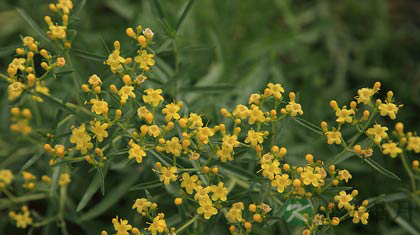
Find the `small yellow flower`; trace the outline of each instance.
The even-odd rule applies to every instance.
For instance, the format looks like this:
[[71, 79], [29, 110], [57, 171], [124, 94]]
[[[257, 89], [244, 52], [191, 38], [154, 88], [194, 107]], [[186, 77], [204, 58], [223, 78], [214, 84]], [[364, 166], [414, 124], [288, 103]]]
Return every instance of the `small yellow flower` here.
[[95, 99], [91, 99], [90, 102], [92, 104], [91, 111], [99, 115], [102, 114], [107, 114], [109, 109], [108, 107], [108, 103], [106, 101]]
[[416, 136], [410, 136], [408, 139], [407, 150], [412, 151], [414, 151], [416, 153], [420, 153], [420, 137]]
[[180, 156], [182, 148], [182, 146], [179, 142], [179, 138], [177, 137], [172, 137], [172, 139], [171, 140], [167, 140], [165, 144], [165, 149], [166, 153], [171, 153], [175, 156]]
[[119, 90], [118, 94], [121, 98], [121, 100], [126, 101], [128, 98], [129, 97], [135, 98], [136, 96], [134, 92], [132, 91], [134, 91], [134, 87], [132, 86], [126, 86], [128, 85], [124, 86]]
[[128, 158], [131, 159], [135, 158], [137, 163], [141, 163], [143, 159], [146, 155], [146, 153], [143, 148], [138, 145], [132, 140], [130, 140], [129, 145], [130, 145], [129, 154]]
[[328, 144], [332, 144], [336, 143], [337, 144], [341, 144], [341, 138], [342, 136], [340, 131], [329, 131], [325, 133], [325, 134], [327, 138], [327, 142]]
[[71, 181], [70, 175], [67, 173], [63, 173], [60, 175], [59, 184], [60, 186], [64, 186], [70, 183]]
[[138, 108], [137, 113], [138, 117], [141, 118], [145, 119], [148, 123], [152, 123], [153, 119], [153, 114], [148, 110], [146, 106], [140, 106], [142, 107]]
[[19, 97], [22, 93], [25, 87], [23, 83], [19, 82], [12, 82], [8, 87], [8, 98], [11, 102], [12, 101]]
[[271, 94], [272, 95], [277, 99], [281, 99], [282, 97], [282, 93], [284, 92], [284, 88], [279, 84], [268, 83], [268, 87]]
[[88, 149], [89, 149], [93, 148], [93, 144], [90, 142], [91, 138], [87, 132], [86, 133], [86, 128], [85, 124], [83, 124], [78, 128], [76, 128], [72, 127], [72, 134], [70, 138], [70, 142], [76, 144], [76, 149], [81, 151], [82, 154], [86, 154]]
[[161, 172], [160, 181], [164, 182], [165, 185], [169, 185], [170, 181], [176, 181], [177, 179], [177, 174], [176, 176], [177, 168], [177, 167], [172, 166], [170, 167], [163, 167], [161, 168]]
[[248, 117], [249, 113], [249, 110], [247, 106], [240, 104], [241, 105], [237, 105], [234, 110], [233, 113], [234, 116], [240, 118], [240, 119], [244, 119]]
[[314, 172], [314, 168], [310, 166], [306, 166], [301, 174], [301, 176], [305, 185], [310, 185], [311, 183], [314, 187], [318, 187], [321, 184], [323, 183], [321, 174]]
[[375, 93], [375, 91], [373, 89], [369, 88], [363, 88], [358, 90], [358, 96], [354, 98], [356, 98], [358, 103], [361, 104], [359, 103], [369, 104], [371, 102], [371, 98]]
[[182, 176], [182, 180], [181, 187], [185, 189], [188, 194], [192, 194], [194, 189], [197, 185], [196, 183], [198, 179], [198, 176], [196, 175], [191, 176], [187, 173], [183, 173]]
[[271, 182], [272, 186], [277, 187], [278, 192], [280, 193], [284, 192], [285, 188], [291, 185], [292, 183], [293, 182], [289, 179], [289, 175], [287, 174], [284, 174], [280, 175], [276, 175], [274, 180]]
[[192, 129], [196, 129], [203, 126], [202, 118], [198, 115], [194, 113], [190, 113], [188, 121], [189, 121], [189, 127]]
[[21, 213], [17, 213], [13, 211], [12, 210], [9, 214], [10, 218], [16, 221], [16, 227], [25, 229], [26, 228], [33, 223], [33, 219], [30, 217], [30, 213], [28, 207], [26, 206], [22, 206], [21, 211]]
[[148, 228], [145, 228], [150, 231], [152, 235], [156, 235], [158, 233], [162, 233], [168, 230], [167, 227], [166, 222], [163, 218], [163, 214], [162, 213], [158, 213], [160, 214], [154, 218], [153, 221]]
[[69, 14], [70, 10], [73, 8], [73, 4], [72, 0], [58, 0], [58, 4], [56, 4], [56, 6], [58, 9], [62, 9], [64, 14]]
[[352, 178], [352, 176], [348, 170], [340, 170], [339, 172], [338, 170], [338, 175], [340, 180], [344, 180], [347, 184], [348, 182], [348, 180]]
[[114, 235], [129, 235], [129, 231], [133, 228], [132, 227], [129, 223], [128, 225], [128, 220], [119, 219], [118, 216], [112, 220], [112, 221], [115, 231], [118, 232]]
[[215, 133], [214, 129], [207, 127], [199, 127], [197, 130], [197, 137], [199, 141], [200, 142], [204, 144], [208, 144], [209, 142], [209, 137], [213, 136]]
[[369, 214], [364, 206], [362, 206], [357, 209], [359, 210], [353, 210], [350, 214], [351, 218], [352, 216], [353, 218], [352, 222], [356, 224], [360, 222], [361, 220], [362, 224], [365, 224], [365, 226], [368, 222]]
[[350, 115], [354, 115], [355, 114], [354, 110], [351, 109], [349, 110], [345, 108], [340, 109], [338, 108], [337, 107], [336, 113], [337, 119], [335, 120], [339, 123], [351, 123], [353, 121], [353, 117]]
[[275, 176], [281, 173], [281, 171], [279, 167], [280, 163], [276, 160], [273, 161], [268, 163], [266, 163], [262, 164], [261, 167], [263, 171], [263, 175], [271, 180], [273, 180]]
[[210, 188], [211, 192], [213, 192], [213, 194], [211, 198], [214, 201], [218, 200], [225, 201], [227, 200], [228, 189], [225, 187], [223, 182], [219, 182], [217, 186], [216, 185], [212, 185]]
[[167, 104], [163, 110], [162, 108], [162, 113], [167, 116], [165, 116], [165, 120], [168, 122], [174, 119], [178, 120], [180, 117], [181, 116], [177, 113], [179, 112], [181, 108], [180, 105], [173, 103], [169, 103], [171, 104]]
[[237, 222], [241, 222], [243, 221], [242, 212], [244, 208], [244, 206], [242, 202], [237, 202], [239, 203], [234, 203], [230, 209], [229, 210], [227, 214], [226, 212], [226, 217], [228, 220], [228, 221], [232, 223]]
[[162, 94], [162, 89], [154, 89], [150, 88], [145, 90], [146, 95], [143, 95], [143, 101], [147, 103], [152, 105], [152, 106], [156, 107], [164, 100], [162, 96], [159, 94]]
[[386, 143], [382, 144], [383, 152], [383, 154], [387, 154], [391, 156], [393, 158], [397, 157], [398, 154], [402, 153], [402, 149], [398, 147], [396, 143], [390, 142], [388, 143]]
[[14, 178], [14, 176], [12, 172], [10, 170], [6, 169], [2, 169], [1, 171], [0, 169], [0, 189], [10, 184]]
[[286, 104], [286, 111], [292, 116], [303, 115], [303, 111], [301, 105], [295, 102], [295, 94], [294, 92], [290, 92], [289, 95], [290, 100], [288, 104], [287, 106]]
[[89, 77], [88, 81], [91, 86], [94, 87], [100, 86], [102, 83], [101, 79], [95, 74], [93, 74], [93, 75]]
[[48, 37], [52, 39], [65, 39], [66, 37], [66, 31], [67, 27], [66, 26], [62, 26], [56, 25], [51, 24], [50, 26], [49, 24], [49, 31], [47, 33]]
[[136, 209], [139, 214], [142, 214], [142, 212], [146, 212], [152, 205], [152, 203], [145, 198], [139, 198], [141, 199], [136, 199], [135, 203], [132, 205], [132, 209]]
[[251, 108], [248, 113], [249, 119], [248, 121], [251, 125], [257, 122], [263, 122], [265, 121], [265, 117], [263, 111], [260, 110], [258, 106], [254, 105], [252, 105]]
[[385, 132], [389, 129], [386, 127], [382, 127], [381, 125], [377, 124], [376, 124], [371, 128], [369, 128], [366, 132], [367, 135], [371, 137], [373, 137], [375, 145], [376, 144], [380, 144], [383, 138], [384, 139], [388, 137], [388, 134]]
[[232, 154], [233, 150], [233, 149], [230, 148], [223, 145], [221, 149], [219, 149], [216, 151], [216, 155], [219, 157], [222, 162], [227, 162], [228, 159], [229, 161], [233, 160]]
[[396, 117], [396, 113], [397, 114], [399, 109], [398, 106], [393, 103], [383, 103], [379, 105], [380, 115], [382, 116], [386, 116], [388, 115], [393, 121]]
[[210, 198], [209, 195], [208, 195], [211, 189], [209, 186], [205, 187], [203, 187], [199, 185], [198, 184], [195, 188], [196, 194], [195, 192], [194, 199], [199, 201], [204, 199], [208, 199]]
[[160, 128], [156, 125], [152, 125], [148, 127], [148, 133], [149, 135], [154, 137], [155, 138], [159, 136], [161, 132]]
[[254, 104], [258, 105], [260, 102], [261, 96], [258, 94], [251, 94], [248, 102], [250, 104]]
[[118, 41], [115, 41], [114, 44], [114, 51], [110, 54], [108, 58], [104, 63], [110, 66], [112, 73], [116, 73], [123, 69], [122, 64], [122, 63], [126, 62], [124, 58], [120, 56], [120, 45]]
[[140, 52], [139, 50], [139, 55], [134, 58], [135, 62], [139, 64], [141, 69], [146, 70], [144, 71], [149, 71], [150, 69], [149, 65], [150, 66], [154, 66], [155, 65], [154, 56], [153, 54], [148, 54], [146, 50], [141, 50]]
[[197, 213], [200, 214], [204, 214], [204, 218], [206, 219], [210, 219], [211, 217], [212, 216], [217, 214], [218, 213], [217, 209], [213, 206], [212, 201], [209, 199], [203, 199], [199, 201], [199, 203], [200, 207], [197, 209]]
[[338, 202], [338, 208], [341, 209], [342, 207], [349, 208], [350, 206], [350, 201], [352, 201], [353, 197], [351, 194], [346, 194], [346, 192], [345, 191], [341, 191], [339, 194], [334, 197], [334, 200]]
[[257, 144], [262, 144], [264, 140], [264, 133], [262, 132], [256, 132], [252, 129], [248, 131], [248, 135], [246, 139], [245, 138], [245, 143], [250, 143], [253, 147], [257, 146]]
[[96, 139], [100, 142], [101, 142], [105, 139], [104, 138], [108, 137], [108, 132], [105, 130], [108, 128], [108, 124], [106, 123], [101, 124], [100, 121], [96, 121], [93, 126], [92, 124], [90, 130], [96, 135]]

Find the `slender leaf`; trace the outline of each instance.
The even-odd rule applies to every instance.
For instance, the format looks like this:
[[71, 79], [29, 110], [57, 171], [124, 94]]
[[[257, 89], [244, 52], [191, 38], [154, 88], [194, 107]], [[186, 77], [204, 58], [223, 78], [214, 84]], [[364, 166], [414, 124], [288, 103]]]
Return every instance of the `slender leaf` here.
[[367, 163], [377, 171], [385, 176], [389, 177], [390, 178], [395, 179], [399, 181], [401, 181], [401, 178], [400, 178], [394, 173], [386, 169], [379, 164], [377, 162], [370, 158], [367, 158], [363, 161]]
[[323, 133], [322, 129], [319, 127], [303, 119], [299, 118], [292, 118], [292, 120], [293, 120], [304, 127], [318, 134], [322, 135]]
[[183, 22], [188, 14], [194, 2], [194, 0], [189, 0], [189, 1], [183, 11], [177, 23], [176, 27], [176, 31], [178, 31]]
[[49, 43], [51, 43], [51, 40], [47, 37], [45, 33], [36, 23], [27, 13], [24, 9], [18, 8], [16, 10], [22, 17], [32, 28], [38, 35], [40, 37], [44, 40]]
[[[102, 174], [101, 176], [99, 169], [98, 172], [94, 177], [92, 181], [86, 190], [82, 198], [77, 206], [76, 211], [77, 212], [78, 212], [85, 208], [85, 207], [102, 184], [104, 184], [103, 181]], [[107, 168], [106, 168], [103, 173], [106, 174], [107, 172]]]
[[154, 180], [154, 181], [142, 183], [133, 186], [128, 190], [131, 191], [135, 191], [147, 189], [154, 188], [162, 186], [162, 182], [159, 180]]

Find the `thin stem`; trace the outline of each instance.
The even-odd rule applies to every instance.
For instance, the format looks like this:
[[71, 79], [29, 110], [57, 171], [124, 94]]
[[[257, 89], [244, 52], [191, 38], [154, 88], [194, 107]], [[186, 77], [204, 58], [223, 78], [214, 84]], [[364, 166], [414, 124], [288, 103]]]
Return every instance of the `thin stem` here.
[[186, 223], [179, 228], [175, 231], [175, 234], [178, 234], [184, 230], [193, 223], [199, 218], [199, 215], [197, 215], [191, 219]]
[[416, 191], [416, 184], [413, 172], [411, 171], [405, 156], [404, 153], [401, 153], [401, 157], [400, 157], [406, 172], [407, 172], [408, 175], [410, 179], [412, 191], [415, 193]]

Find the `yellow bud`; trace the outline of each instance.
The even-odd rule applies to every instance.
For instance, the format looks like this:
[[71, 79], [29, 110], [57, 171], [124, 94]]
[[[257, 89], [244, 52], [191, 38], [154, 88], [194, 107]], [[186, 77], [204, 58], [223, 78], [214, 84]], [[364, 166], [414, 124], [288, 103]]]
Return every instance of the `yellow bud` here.
[[17, 54], [21, 55], [25, 53], [25, 50], [21, 48], [17, 48], [16, 51]]
[[118, 91], [117, 87], [113, 84], [111, 84], [110, 87], [110, 89], [112, 92], [117, 94], [118, 92]]
[[362, 205], [366, 207], [368, 204], [368, 200], [364, 200], [362, 203]]
[[419, 167], [419, 161], [418, 160], [414, 160], [412, 163], [412, 167], [415, 169], [418, 169]]
[[22, 115], [26, 118], [30, 119], [32, 116], [31, 111], [28, 109], [26, 108], [22, 110]]
[[155, 165], [156, 168], [159, 169], [163, 166], [162, 165], [160, 162], [156, 162]]
[[255, 204], [250, 204], [248, 208], [250, 212], [255, 212], [257, 208]]
[[361, 154], [362, 153], [362, 149], [360, 145], [355, 145], [354, 148], [353, 147], [355, 153], [357, 154]]
[[146, 135], [148, 132], [148, 126], [146, 125], [142, 125], [140, 128], [141, 134], [142, 136], [146, 136]]
[[379, 89], [380, 91], [381, 83], [379, 82], [375, 82], [374, 85], [373, 89], [376, 93]]
[[114, 46], [115, 50], [119, 50], [120, 48], [120, 42], [118, 41], [114, 41]]
[[321, 123], [321, 127], [325, 133], [326, 132], [328, 131], [328, 126], [327, 122], [323, 121]]
[[301, 180], [297, 179], [293, 180], [293, 186], [296, 187], [300, 187], [301, 185]]
[[130, 76], [126, 74], [127, 75], [124, 75], [122, 79], [125, 85], [131, 85], [132, 83], [131, 77]]
[[340, 219], [337, 217], [333, 217], [332, 220], [332, 224], [333, 226], [337, 226], [340, 222]]
[[40, 51], [41, 56], [43, 56], [45, 58], [49, 58], [49, 55], [47, 50], [43, 49]]
[[57, 12], [58, 11], [55, 4], [49, 4], [49, 9], [54, 12]]
[[335, 100], [331, 100], [330, 103], [330, 107], [334, 109], [334, 110], [338, 109], [338, 105], [336, 101]]
[[187, 124], [187, 122], [186, 118], [180, 118], [178, 121], [179, 125], [183, 128], [186, 128]]
[[403, 123], [399, 122], [395, 125], [395, 127], [396, 131], [400, 134], [403, 133], [404, 126]]
[[90, 90], [88, 85], [86, 84], [82, 84], [82, 86], [81, 87], [84, 92], [89, 92]]
[[362, 120], [368, 120], [369, 116], [370, 116], [370, 112], [368, 110], [364, 110], [363, 115], [363, 116]]
[[307, 162], [309, 163], [313, 163], [313, 155], [311, 154], [307, 154], [306, 157], [305, 156]]
[[329, 168], [330, 172], [334, 172], [335, 170], [335, 165], [330, 165]]
[[35, 75], [31, 73], [29, 74], [28, 74], [27, 80], [28, 78], [28, 83], [31, 87], [32, 86], [35, 84]]
[[229, 227], [229, 231], [233, 234], [234, 233], [236, 229], [234, 225], [232, 225]]
[[248, 233], [249, 232], [252, 230], [252, 224], [249, 222], [245, 222], [244, 225], [244, 227]]
[[262, 218], [260, 214], [254, 214], [253, 216], [253, 220], [259, 223], [263, 222], [262, 221]]
[[131, 231], [132, 233], [136, 235], [140, 235], [141, 233], [139, 229], [137, 228], [133, 228]]
[[357, 196], [359, 192], [357, 191], [359, 190], [353, 190], [351, 193], [352, 196], [355, 197]]
[[100, 86], [96, 86], [94, 89], [95, 94], [96, 93], [100, 93], [101, 91], [101, 87]]
[[302, 167], [298, 167], [297, 169], [297, 173], [301, 174], [303, 172], [303, 168]]
[[176, 205], [181, 205], [183, 203], [183, 199], [181, 198], [175, 198], [175, 200], [174, 201]]
[[290, 165], [289, 164], [285, 164], [284, 163], [283, 168], [285, 171], [289, 171], [290, 169]]
[[203, 172], [207, 174], [208, 172], [209, 174], [209, 170], [210, 170], [208, 166], [204, 166], [203, 168]]
[[122, 116], [122, 111], [119, 109], [118, 108], [115, 112], [115, 116], [116, 114], [115, 119], [119, 120], [118, 119]]
[[130, 37], [135, 38], [136, 37], [136, 33], [134, 32], [133, 28], [127, 28], [126, 30], [126, 34]]
[[337, 186], [339, 183], [339, 181], [335, 179], [335, 180], [332, 181], [332, 185], [335, 186]]
[[218, 174], [219, 172], [219, 168], [217, 167], [213, 167], [212, 170], [213, 175], [214, 174]]
[[14, 107], [10, 109], [11, 114], [14, 116], [16, 116], [20, 114], [20, 109], [18, 107]]
[[70, 49], [71, 47], [71, 42], [68, 41], [64, 43], [65, 48]]
[[353, 100], [350, 104], [351, 109], [355, 110], [357, 106], [357, 103], [354, 101]]
[[280, 150], [278, 146], [272, 146], [271, 150], [273, 154], [274, 153], [278, 153]]
[[235, 124], [237, 125], [241, 124], [241, 119], [235, 119]]
[[147, 47], [147, 42], [146, 38], [142, 35], [140, 35], [137, 39], [139, 43], [143, 48]]

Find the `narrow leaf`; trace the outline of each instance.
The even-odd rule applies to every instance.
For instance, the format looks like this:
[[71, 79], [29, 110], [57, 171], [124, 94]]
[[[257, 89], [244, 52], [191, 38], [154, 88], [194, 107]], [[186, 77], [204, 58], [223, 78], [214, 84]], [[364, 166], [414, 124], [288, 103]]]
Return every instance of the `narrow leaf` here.
[[401, 179], [394, 173], [386, 169], [379, 164], [377, 162], [370, 158], [366, 158], [365, 160], [364, 158], [364, 162], [368, 163], [369, 165], [377, 171], [385, 176], [389, 177], [390, 178], [395, 179], [399, 181], [401, 181]]
[[51, 41], [46, 35], [45, 33], [36, 23], [27, 13], [24, 9], [18, 8], [17, 7], [17, 11], [22, 17], [32, 28], [38, 35], [40, 37], [47, 42], [50, 43]]
[[162, 182], [159, 180], [154, 180], [154, 181], [142, 183], [133, 186], [128, 190], [131, 191], [135, 191], [147, 189], [154, 188], [162, 186]]
[[293, 120], [304, 127], [318, 134], [322, 135], [323, 133], [322, 129], [319, 127], [303, 119], [299, 118], [292, 118], [292, 120]]
[[[97, 191], [103, 182], [102, 177], [100, 174], [99, 170], [98, 172], [94, 177], [92, 181], [86, 190], [76, 209], [76, 212], [78, 212], [82, 210], [86, 206], [93, 196]], [[106, 174], [107, 172], [107, 168], [106, 168], [103, 173]]]

